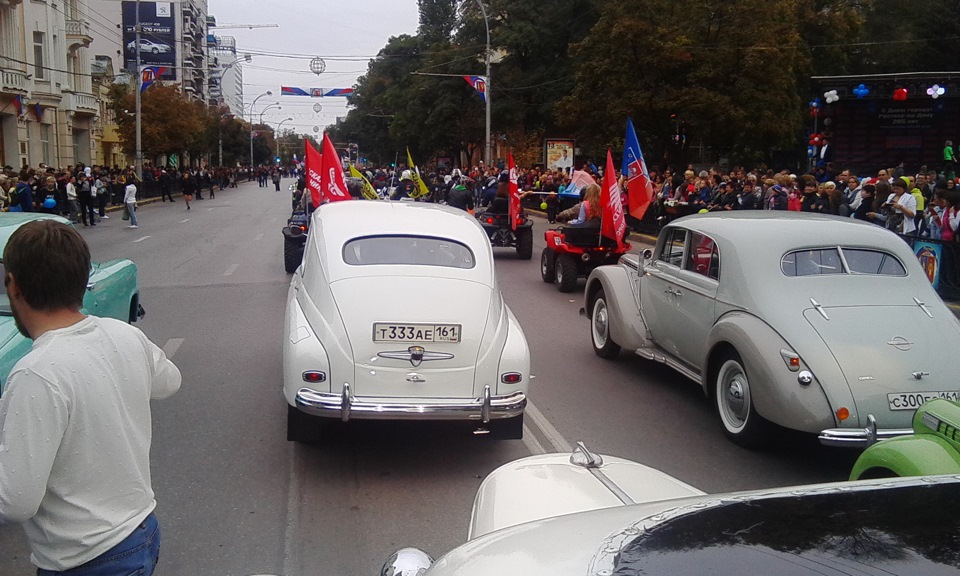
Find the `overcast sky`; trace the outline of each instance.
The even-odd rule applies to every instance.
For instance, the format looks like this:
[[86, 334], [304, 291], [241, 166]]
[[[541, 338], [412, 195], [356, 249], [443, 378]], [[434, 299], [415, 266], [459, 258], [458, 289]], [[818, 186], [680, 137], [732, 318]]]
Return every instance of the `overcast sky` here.
[[[278, 24], [278, 28], [210, 30], [220, 36], [232, 36], [236, 39], [238, 55], [250, 51], [254, 61], [243, 66], [244, 100], [246, 104], [269, 89], [273, 94], [257, 101], [256, 116], [268, 103], [279, 102], [283, 108], [268, 110], [263, 116], [264, 121], [274, 125], [291, 116], [295, 120], [283, 123], [283, 130], [292, 127], [299, 133], [313, 133], [314, 125], [323, 130], [326, 125], [335, 123], [336, 117], [346, 115], [347, 109], [344, 97], [319, 98], [280, 96], [280, 85], [326, 89], [352, 87], [359, 76], [366, 72], [369, 59], [377, 54], [391, 36], [415, 34], [418, 24], [417, 0], [251, 0], [208, 0], [208, 11], [221, 24]], [[326, 71], [318, 77], [309, 70], [309, 62], [314, 55], [325, 59]], [[261, 52], [285, 54], [289, 57], [263, 56]], [[312, 109], [317, 102], [324, 108], [319, 114]]]

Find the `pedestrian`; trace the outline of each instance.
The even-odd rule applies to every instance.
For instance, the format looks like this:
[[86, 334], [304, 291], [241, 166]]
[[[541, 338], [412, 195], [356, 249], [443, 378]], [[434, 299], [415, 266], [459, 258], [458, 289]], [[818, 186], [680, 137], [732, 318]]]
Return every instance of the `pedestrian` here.
[[138, 228], [138, 222], [136, 213], [137, 197], [137, 187], [131, 178], [125, 188], [124, 199], [124, 208], [129, 218], [130, 224], [128, 227], [133, 229]]
[[280, 191], [281, 178], [281, 174], [278, 170], [274, 170], [272, 174], [272, 181], [275, 186], [275, 191]]
[[68, 218], [71, 222], [76, 223], [79, 221], [79, 208], [77, 186], [77, 181], [76, 177], [70, 176], [65, 185], [68, 214]]
[[100, 219], [109, 219], [109, 217], [106, 213], [106, 207], [109, 200], [110, 194], [109, 190], [110, 186], [110, 181], [109, 176], [101, 175], [95, 180], [94, 185], [96, 189], [96, 200], [98, 207], [98, 214]]
[[84, 226], [90, 225], [95, 226], [96, 224], [94, 209], [94, 205], [92, 192], [91, 177], [83, 176], [79, 185], [79, 189], [77, 193], [81, 220]]
[[159, 184], [161, 193], [161, 201], [165, 202], [168, 198], [171, 203], [174, 202], [171, 192], [171, 178], [166, 170], [162, 170], [159, 180]]
[[190, 204], [193, 199], [194, 187], [193, 181], [188, 172], [184, 172], [180, 181], [181, 187], [181, 192], [188, 210], [191, 210]]
[[180, 370], [138, 329], [118, 320], [84, 315], [81, 311], [88, 281], [91, 260], [88, 246], [74, 228], [48, 219], [26, 223], [12, 234], [4, 250], [5, 284], [16, 326], [23, 335], [33, 340], [32, 349], [11, 369], [0, 404], [0, 521], [22, 524], [38, 574], [152, 574], [159, 556], [160, 535], [150, 474], [151, 400], [169, 397], [181, 387]]

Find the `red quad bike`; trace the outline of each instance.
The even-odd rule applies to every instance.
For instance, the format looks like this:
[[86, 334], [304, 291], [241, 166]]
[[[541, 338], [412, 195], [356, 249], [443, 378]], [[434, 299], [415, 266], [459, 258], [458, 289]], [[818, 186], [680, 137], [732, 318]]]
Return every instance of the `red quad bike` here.
[[478, 213], [476, 217], [490, 239], [492, 247], [515, 247], [518, 258], [528, 260], [532, 258], [533, 248], [533, 223], [522, 211], [517, 218], [517, 226], [515, 232], [512, 228], [509, 215], [505, 213], [488, 212]]
[[616, 264], [621, 256], [631, 249], [630, 243], [624, 242], [622, 248], [618, 248], [616, 241], [601, 236], [599, 226], [568, 226], [545, 231], [546, 246], [541, 254], [541, 275], [544, 282], [556, 284], [560, 292], [572, 292], [576, 287], [579, 278], [588, 276], [593, 269], [601, 265]]

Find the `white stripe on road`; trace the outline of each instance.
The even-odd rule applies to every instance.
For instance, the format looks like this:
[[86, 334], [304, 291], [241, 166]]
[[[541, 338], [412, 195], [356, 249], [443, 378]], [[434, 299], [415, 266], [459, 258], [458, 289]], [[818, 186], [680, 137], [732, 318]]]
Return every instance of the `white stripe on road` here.
[[207, 208], [208, 211], [210, 211], [214, 210], [214, 207], [211, 207]]
[[235, 263], [230, 265], [223, 275], [226, 276], [230, 276], [235, 272], [238, 267], [239, 263]]
[[259, 233], [254, 239], [256, 241], [258, 241], [262, 239], [264, 235], [263, 233]]
[[534, 424], [543, 434], [557, 452], [566, 453], [572, 452], [572, 445], [564, 439], [557, 429], [553, 426], [534, 404], [528, 400], [525, 411], [531, 418]]
[[139, 243], [149, 238], [151, 238], [151, 236], [145, 236], [133, 241], [135, 243]]
[[299, 521], [301, 502], [301, 487], [299, 469], [299, 457], [300, 449], [296, 442], [286, 442], [289, 448], [287, 490], [287, 509], [286, 525], [284, 531], [284, 555], [282, 565], [282, 574], [292, 574], [294, 569], [297, 564], [295, 540], [294, 535], [299, 529]]
[[187, 219], [181, 220], [180, 223], [185, 223], [190, 221], [190, 220], [188, 217]]
[[176, 353], [184, 341], [184, 338], [170, 338], [163, 347], [164, 354], [170, 360]]

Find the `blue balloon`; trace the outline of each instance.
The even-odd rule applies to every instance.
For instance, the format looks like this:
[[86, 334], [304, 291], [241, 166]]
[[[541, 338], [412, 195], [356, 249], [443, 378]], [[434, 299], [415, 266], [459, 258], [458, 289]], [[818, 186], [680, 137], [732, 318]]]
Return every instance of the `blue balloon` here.
[[853, 89], [853, 93], [856, 95], [858, 99], [862, 99], [871, 92], [865, 85], [861, 83], [857, 87]]
[[43, 207], [46, 209], [52, 209], [56, 208], [56, 200], [52, 198], [46, 198], [43, 203]]

